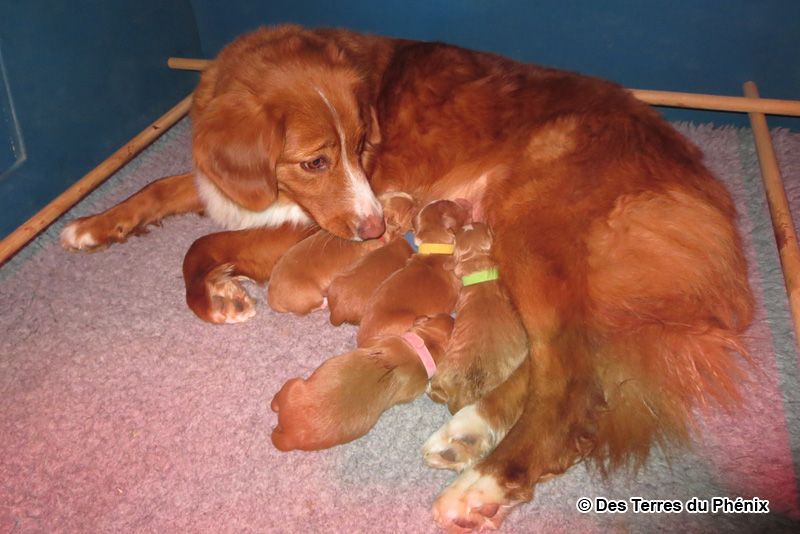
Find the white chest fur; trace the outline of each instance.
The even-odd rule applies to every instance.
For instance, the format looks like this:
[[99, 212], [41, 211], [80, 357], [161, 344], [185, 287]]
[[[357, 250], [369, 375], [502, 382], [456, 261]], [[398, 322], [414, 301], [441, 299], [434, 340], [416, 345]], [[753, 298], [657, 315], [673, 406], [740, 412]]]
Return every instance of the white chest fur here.
[[310, 217], [298, 204], [291, 202], [276, 202], [263, 211], [252, 211], [238, 205], [221, 192], [208, 178], [199, 171], [195, 171], [195, 180], [199, 196], [205, 207], [205, 214], [227, 230], [238, 230], [250, 228], [273, 227], [288, 223], [301, 224], [310, 224], [314, 221]]

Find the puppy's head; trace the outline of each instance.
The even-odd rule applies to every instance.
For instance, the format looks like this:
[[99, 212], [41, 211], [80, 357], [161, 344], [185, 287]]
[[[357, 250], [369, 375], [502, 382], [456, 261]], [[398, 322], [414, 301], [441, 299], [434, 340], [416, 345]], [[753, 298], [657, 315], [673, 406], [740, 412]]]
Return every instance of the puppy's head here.
[[411, 229], [412, 224], [412, 220], [416, 210], [416, 202], [413, 197], [406, 193], [400, 192], [387, 192], [378, 197], [383, 209], [386, 230], [384, 235], [387, 241], [404, 234]]
[[432, 202], [423, 207], [414, 219], [413, 223], [415, 238], [418, 243], [439, 243], [452, 244], [455, 240], [455, 234], [471, 219], [471, 205], [465, 200], [460, 199], [456, 201], [446, 200], [440, 200]]
[[260, 42], [258, 32], [244, 38], [254, 41], [250, 47], [237, 43], [219, 57], [212, 72], [213, 79], [205, 82], [204, 100], [193, 113], [193, 153], [197, 169], [239, 206], [257, 212], [265, 210], [278, 200], [299, 205], [323, 228], [342, 238], [360, 240], [378, 237], [384, 232], [382, 207], [369, 186], [362, 164], [365, 154], [379, 138], [376, 116], [365, 96], [362, 78], [349, 64], [345, 53], [334, 45], [298, 30], [285, 37]]
[[455, 235], [455, 246], [453, 255], [455, 274], [461, 276], [478, 269], [487, 268], [492, 265], [491, 254], [493, 239], [493, 234], [489, 226], [483, 223], [476, 222], [463, 226]]

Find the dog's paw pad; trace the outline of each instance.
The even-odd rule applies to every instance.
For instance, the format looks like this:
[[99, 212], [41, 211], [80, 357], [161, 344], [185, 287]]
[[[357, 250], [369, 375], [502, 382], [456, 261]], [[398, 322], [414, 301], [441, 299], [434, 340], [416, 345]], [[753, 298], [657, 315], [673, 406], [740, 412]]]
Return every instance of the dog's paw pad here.
[[211, 322], [219, 324], [229, 324], [240, 323], [248, 320], [256, 314], [256, 305], [255, 301], [241, 284], [242, 277], [230, 277], [230, 266], [223, 266], [211, 273], [207, 279], [209, 297], [211, 304], [211, 311], [210, 318]]
[[481, 474], [473, 468], [461, 474], [451, 485], [442, 492], [433, 504], [432, 511], [434, 519], [441, 528], [449, 532], [462, 533], [475, 531], [494, 530], [498, 529], [514, 504], [507, 499], [506, 493], [496, 479], [492, 475]]
[[488, 423], [478, 412], [475, 405], [470, 405], [457, 412], [451, 419], [428, 439], [424, 445], [422, 451], [425, 461], [429, 466], [440, 469], [449, 469], [460, 471], [472, 465], [491, 451], [496, 442], [495, 435]]

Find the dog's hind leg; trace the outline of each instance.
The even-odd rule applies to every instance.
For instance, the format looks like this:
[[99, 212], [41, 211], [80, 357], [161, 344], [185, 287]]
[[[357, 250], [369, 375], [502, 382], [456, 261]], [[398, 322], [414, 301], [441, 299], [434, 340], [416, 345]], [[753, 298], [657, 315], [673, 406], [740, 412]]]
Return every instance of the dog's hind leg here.
[[461, 409], [444, 425], [427, 440], [422, 449], [425, 461], [430, 467], [460, 471], [479, 461], [492, 451], [518, 420], [522, 412], [528, 392], [530, 363], [527, 356], [509, 378], [476, 402]]
[[117, 242], [124, 242], [128, 236], [144, 233], [148, 225], [157, 223], [164, 218], [173, 215], [193, 212], [198, 213], [203, 212], [203, 206], [198, 196], [192, 172], [190, 172], [160, 179], [149, 184], [126, 200], [99, 214], [78, 218], [67, 225], [61, 233], [60, 242], [65, 249], [86, 251], [101, 248]]
[[[534, 485], [566, 471], [577, 462], [587, 458], [604, 471], [626, 465], [637, 466], [643, 464], [653, 444], [680, 444], [688, 439], [694, 410], [715, 399], [725, 406], [736, 399], [736, 386], [745, 374], [733, 353], [743, 351], [741, 334], [752, 316], [752, 299], [746, 280], [746, 267], [730, 214], [708, 203], [705, 198], [677, 191], [663, 194], [620, 196], [611, 211], [582, 233], [561, 234], [540, 219], [526, 244], [522, 235], [508, 233], [498, 249], [500, 259], [516, 257], [516, 262], [500, 263], [532, 345], [530, 389], [521, 418], [492, 453], [459, 476], [437, 499], [433, 511], [440, 526], [466, 528], [497, 527], [513, 505], [532, 499]], [[536, 213], [564, 226], [568, 223], [549, 213]], [[582, 236], [572, 241], [557, 240], [564, 235]]]
[[202, 237], [193, 243], [184, 259], [183, 267], [187, 304], [198, 317], [211, 323], [233, 323], [245, 321], [255, 314], [255, 302], [242, 285], [243, 280], [248, 279], [261, 284], [268, 280], [275, 264], [288, 249], [317, 230], [316, 226], [299, 226], [288, 224], [279, 227], [220, 232]]

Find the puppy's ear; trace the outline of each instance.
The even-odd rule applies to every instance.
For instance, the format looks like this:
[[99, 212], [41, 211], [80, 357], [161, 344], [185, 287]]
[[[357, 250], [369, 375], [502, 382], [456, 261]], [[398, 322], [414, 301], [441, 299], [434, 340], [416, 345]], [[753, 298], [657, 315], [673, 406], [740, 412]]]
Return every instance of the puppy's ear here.
[[[479, 248], [481, 252], [487, 254], [491, 251], [494, 240], [494, 233], [488, 225], [481, 225], [481, 227], [485, 233], [479, 243]], [[478, 227], [478, 223], [476, 223], [476, 228]]]
[[267, 109], [252, 93], [227, 93], [216, 98], [193, 120], [193, 154], [196, 166], [203, 173], [232, 200], [244, 208], [254, 211], [265, 210], [277, 197], [277, 183], [275, 173], [277, 161], [283, 148], [284, 138], [283, 119], [273, 110]]
[[412, 227], [412, 220], [416, 212], [416, 201], [408, 194], [401, 192], [388, 192], [380, 195], [378, 198], [384, 210], [384, 214], [387, 225], [392, 226], [394, 230], [404, 232]]

